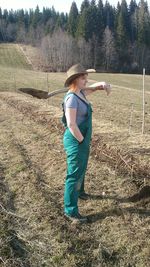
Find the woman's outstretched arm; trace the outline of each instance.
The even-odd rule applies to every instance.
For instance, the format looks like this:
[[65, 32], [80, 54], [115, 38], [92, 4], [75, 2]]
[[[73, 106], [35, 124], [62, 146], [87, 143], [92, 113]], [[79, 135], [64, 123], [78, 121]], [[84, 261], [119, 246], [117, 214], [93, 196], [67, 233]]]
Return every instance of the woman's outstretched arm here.
[[82, 89], [85, 95], [88, 95], [97, 91], [102, 90], [106, 90], [107, 94], [107, 96], [110, 92], [111, 88], [110, 84], [108, 84], [105, 82], [99, 82], [95, 83], [88, 87], [86, 87], [83, 89]]

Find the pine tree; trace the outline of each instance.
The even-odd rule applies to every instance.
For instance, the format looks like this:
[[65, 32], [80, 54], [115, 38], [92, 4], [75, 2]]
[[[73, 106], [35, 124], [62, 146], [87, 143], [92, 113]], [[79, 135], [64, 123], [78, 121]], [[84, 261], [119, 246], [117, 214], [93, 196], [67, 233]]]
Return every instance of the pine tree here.
[[106, 1], [105, 5], [103, 10], [104, 10], [103, 12], [104, 16], [103, 14], [104, 20], [104, 25], [106, 29], [107, 25], [111, 30], [114, 30], [115, 12], [115, 8], [114, 8], [109, 4], [110, 3]]
[[82, 4], [81, 5], [81, 15], [84, 10], [85, 9], [89, 8], [90, 4], [89, 0], [83, 0]]
[[93, 35], [97, 35], [98, 29], [99, 31], [98, 18], [98, 11], [95, 1], [96, 0], [92, 0], [89, 8], [89, 26], [91, 34], [91, 38]]
[[25, 29], [27, 32], [29, 28], [29, 15], [27, 11], [25, 11], [24, 17], [24, 21]]
[[57, 21], [59, 23], [58, 21], [59, 13], [56, 12], [53, 6], [52, 9], [50, 11], [50, 16], [47, 22], [46, 21], [45, 30], [45, 35], [49, 34], [52, 35], [54, 31], [58, 29], [57, 25]]
[[116, 39], [117, 51], [119, 59], [120, 69], [121, 71], [126, 72], [129, 70], [130, 66], [129, 46], [129, 25], [128, 18], [129, 18], [128, 14], [128, 10], [126, 0], [122, 0], [121, 6], [117, 6], [119, 7], [119, 10], [117, 16], [117, 22], [116, 35]]
[[118, 16], [117, 27], [116, 31], [117, 35], [117, 40], [118, 46], [119, 48], [123, 48], [124, 49], [127, 45], [129, 38], [129, 27], [128, 18], [129, 18], [128, 14], [128, 10], [126, 0], [122, 0], [121, 6]]
[[37, 26], [40, 22], [41, 16], [39, 8], [38, 4], [33, 15], [32, 24], [33, 28], [36, 28]]
[[90, 4], [89, 0], [83, 0], [83, 2], [82, 2], [79, 16], [77, 28], [76, 35], [77, 38], [83, 37], [84, 39], [88, 40], [89, 36], [88, 29], [87, 30], [88, 14], [88, 10], [90, 6]]
[[24, 15], [25, 17], [24, 11], [25, 10], [21, 9], [17, 11], [17, 24], [18, 28], [23, 27], [24, 27]]
[[147, 2], [146, 2], [143, 0], [141, 0], [139, 4], [138, 19], [138, 42], [139, 44], [143, 44], [150, 45], [150, 15], [148, 9]]
[[78, 37], [82, 37], [87, 41], [93, 37], [95, 35], [97, 35], [99, 29], [98, 28], [98, 17], [97, 8], [94, 0], [93, 0], [89, 6], [90, 7], [85, 7], [80, 15], [77, 31], [77, 35]]
[[129, 6], [129, 11], [130, 17], [133, 13], [134, 14], [135, 11], [137, 7], [136, 1], [135, 0], [131, 0]]
[[60, 29], [64, 31], [67, 31], [67, 21], [68, 21], [66, 16], [63, 12], [59, 14], [58, 13], [58, 17], [56, 23], [55, 30], [56, 32], [59, 28]]
[[100, 0], [98, 1], [97, 12], [97, 36], [99, 41], [99, 43], [101, 39], [104, 31], [104, 9], [102, 0]]
[[87, 40], [88, 40], [89, 36], [89, 33], [87, 28], [88, 14], [88, 9], [84, 9], [82, 12], [82, 14], [80, 14], [79, 19], [78, 25], [77, 26], [76, 37], [78, 38], [82, 37]]
[[78, 21], [79, 14], [77, 6], [75, 2], [73, 2], [71, 6], [70, 13], [69, 11], [68, 24], [68, 32], [74, 37], [75, 37], [77, 29]]
[[2, 19], [2, 9], [0, 7], [0, 19]]
[[48, 21], [52, 16], [52, 12], [50, 8], [43, 8], [42, 15], [42, 22], [45, 26]]
[[3, 19], [4, 19], [7, 24], [8, 22], [8, 12], [5, 8], [3, 11]]
[[135, 0], [131, 0], [129, 7], [129, 23], [130, 25], [129, 30], [130, 40], [132, 44], [136, 41], [137, 37], [137, 30], [138, 24], [137, 26], [138, 21], [137, 14], [137, 5]]

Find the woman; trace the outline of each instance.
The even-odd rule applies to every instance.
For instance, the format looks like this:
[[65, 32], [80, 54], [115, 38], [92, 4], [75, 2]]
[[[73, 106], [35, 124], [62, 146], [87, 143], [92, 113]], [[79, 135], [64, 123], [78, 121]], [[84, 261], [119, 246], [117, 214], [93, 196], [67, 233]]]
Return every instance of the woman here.
[[93, 72], [84, 69], [80, 64], [76, 64], [69, 69], [67, 73], [67, 78], [65, 82], [65, 87], [69, 87], [68, 93], [65, 96], [63, 104], [64, 115], [63, 116], [63, 122], [66, 128], [64, 134], [63, 142], [65, 151], [67, 156], [67, 174], [65, 183], [64, 202], [64, 212], [66, 217], [72, 221], [76, 220], [80, 222], [86, 222], [87, 218], [80, 215], [78, 208], [78, 198], [87, 199], [88, 195], [84, 192], [84, 179], [88, 161], [90, 148], [90, 144], [92, 131], [92, 109], [90, 104], [86, 97], [88, 95], [98, 90], [102, 90], [107, 89], [108, 85], [104, 82], [94, 88], [86, 87], [88, 72]]

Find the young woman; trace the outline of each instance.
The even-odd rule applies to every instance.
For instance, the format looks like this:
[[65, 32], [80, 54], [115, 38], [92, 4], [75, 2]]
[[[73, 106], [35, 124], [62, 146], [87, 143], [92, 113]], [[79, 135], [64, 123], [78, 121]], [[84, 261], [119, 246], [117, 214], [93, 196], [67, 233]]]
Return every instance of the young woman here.
[[88, 194], [85, 193], [84, 188], [84, 179], [87, 167], [89, 155], [90, 148], [90, 144], [92, 132], [92, 110], [91, 105], [87, 99], [86, 96], [98, 90], [107, 90], [108, 86], [105, 82], [101, 82], [99, 85], [94, 88], [86, 87], [88, 72], [80, 64], [76, 64], [70, 68], [67, 72], [67, 78], [65, 83], [65, 87], [69, 87], [68, 93], [65, 96], [63, 104], [64, 115], [63, 116], [63, 122], [65, 126], [65, 130], [63, 140], [64, 147], [67, 157], [67, 172], [65, 184], [64, 201], [64, 213], [66, 217], [72, 221], [76, 220], [80, 222], [86, 222], [87, 218], [80, 215], [78, 208], [78, 198], [84, 199], [88, 199]]

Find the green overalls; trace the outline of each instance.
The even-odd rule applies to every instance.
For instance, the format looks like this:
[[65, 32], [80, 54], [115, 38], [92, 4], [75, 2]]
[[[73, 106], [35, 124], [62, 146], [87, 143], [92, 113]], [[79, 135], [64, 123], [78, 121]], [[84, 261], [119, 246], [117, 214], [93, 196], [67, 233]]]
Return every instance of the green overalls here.
[[[90, 148], [90, 144], [92, 132], [92, 110], [91, 105], [85, 102], [87, 106], [88, 111], [87, 114], [87, 118], [78, 126], [84, 138], [83, 142], [80, 144], [78, 140], [74, 137], [67, 126], [66, 122], [64, 122], [66, 129], [64, 133], [63, 141], [64, 147], [67, 157], [67, 172], [65, 184], [64, 201], [64, 211], [67, 215], [74, 216], [78, 214], [78, 198], [80, 193], [84, 192], [84, 179], [86, 171], [89, 156]], [[83, 101], [81, 98], [79, 99]], [[72, 94], [74, 93], [69, 93]]]

